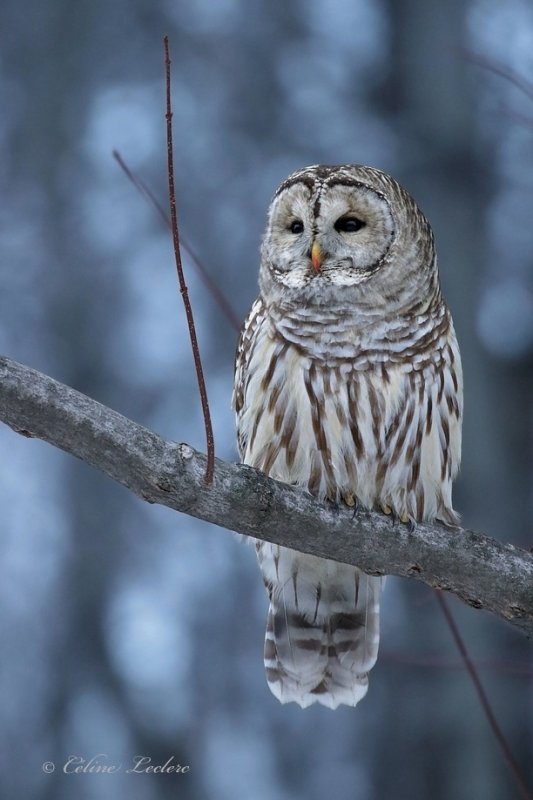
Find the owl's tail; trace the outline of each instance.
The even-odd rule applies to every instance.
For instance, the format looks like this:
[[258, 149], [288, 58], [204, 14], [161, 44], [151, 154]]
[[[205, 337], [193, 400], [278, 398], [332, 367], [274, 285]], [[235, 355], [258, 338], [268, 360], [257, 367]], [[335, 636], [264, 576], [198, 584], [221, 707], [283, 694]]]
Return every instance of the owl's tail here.
[[272, 693], [283, 703], [296, 702], [303, 708], [317, 702], [334, 710], [340, 704], [355, 706], [366, 694], [368, 687], [368, 672], [376, 663], [379, 640], [379, 598], [384, 579], [368, 576], [356, 568], [306, 555], [265, 543], [258, 547], [258, 557], [270, 599], [264, 653], [267, 681]]

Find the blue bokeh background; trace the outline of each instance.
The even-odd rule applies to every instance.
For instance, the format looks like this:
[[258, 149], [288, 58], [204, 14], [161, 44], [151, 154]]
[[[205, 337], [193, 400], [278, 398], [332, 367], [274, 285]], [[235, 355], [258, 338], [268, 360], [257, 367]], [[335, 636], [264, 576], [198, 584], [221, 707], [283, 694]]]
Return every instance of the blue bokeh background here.
[[[166, 203], [166, 166], [162, 34], [171, 35], [176, 161], [181, 230], [241, 320], [256, 295], [259, 244], [270, 196], [289, 171], [309, 163], [366, 163], [390, 171], [412, 192], [435, 228], [444, 292], [453, 313], [463, 355], [466, 389], [463, 469], [454, 494], [466, 525], [526, 548], [531, 546], [533, 317], [533, 7], [528, 0], [454, 0], [436, 5], [419, 0], [291, 0], [157, 0], [3, 1], [0, 61], [0, 352], [50, 374], [165, 436], [204, 449], [202, 418], [168, 232], [111, 158], [115, 148]], [[147, 505], [90, 468], [38, 441], [25, 440], [3, 425], [0, 429], [0, 795], [8, 800], [139, 798], [290, 799], [310, 798], [497, 800], [517, 794], [430, 589], [390, 578], [383, 599], [382, 648], [367, 697], [357, 710], [281, 707], [267, 691], [261, 654], [267, 602], [252, 550], [226, 532], [162, 508]], [[532, 782], [533, 668], [530, 646], [519, 633], [491, 616], [449, 601], [515, 756]], [[185, 263], [206, 372], [218, 457], [237, 460], [231, 400], [236, 333], [185, 255]], [[133, 775], [125, 772], [135, 754], [191, 765], [188, 775]], [[124, 766], [114, 774], [65, 775], [61, 768], [71, 754]], [[44, 774], [40, 765], [50, 759], [57, 765], [54, 774]]]

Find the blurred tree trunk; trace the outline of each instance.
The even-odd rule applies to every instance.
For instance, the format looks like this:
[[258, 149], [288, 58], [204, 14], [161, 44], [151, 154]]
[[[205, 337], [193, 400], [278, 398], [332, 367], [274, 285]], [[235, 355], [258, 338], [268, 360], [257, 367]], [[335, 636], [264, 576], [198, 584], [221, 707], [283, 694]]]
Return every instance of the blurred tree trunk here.
[[[402, 4], [387, 0], [391, 29], [390, 72], [380, 94], [384, 109], [395, 120], [400, 136], [400, 176], [420, 203], [435, 230], [443, 290], [453, 314], [462, 354], [465, 378], [465, 416], [462, 472], [455, 490], [455, 507], [476, 527], [496, 536], [503, 530], [517, 532], [516, 544], [525, 544], [520, 532], [525, 530], [529, 474], [518, 467], [526, 461], [526, 436], [511, 442], [498, 435], [501, 414], [513, 414], [515, 430], [526, 433], [528, 409], [520, 371], [505, 370], [486, 355], [478, 339], [475, 327], [480, 288], [484, 279], [484, 219], [495, 185], [493, 170], [494, 154], [479, 136], [476, 127], [476, 100], [471, 66], [460, 52], [468, 43], [465, 24], [470, 5], [462, 0], [453, 0], [445, 4], [429, 4], [421, 0], [409, 0]], [[395, 767], [376, 772], [375, 798], [397, 796], [399, 781], [413, 800], [482, 797], [496, 800], [511, 793], [512, 780], [494, 741], [486, 742], [492, 735], [466, 675], [442, 670], [441, 691], [435, 699], [434, 675], [415, 668], [399, 693], [395, 692], [394, 665], [388, 668], [388, 706], [398, 708], [388, 731], [375, 739], [376, 759], [386, 751]], [[412, 640], [403, 649], [427, 652], [438, 646], [444, 624], [435, 603], [420, 604], [422, 595], [415, 586], [401, 587], [407, 597], [408, 613], [404, 635]], [[482, 620], [481, 627], [490, 629], [491, 654], [475, 650], [480, 621], [453, 604], [465, 638], [474, 655], [524, 659], [526, 647], [515, 635], [493, 620]], [[516, 756], [528, 768], [526, 720], [516, 715], [522, 690], [508, 675], [504, 692], [499, 686], [498, 697], [508, 699], [507, 709], [501, 701], [496, 711]], [[419, 739], [406, 741], [401, 734], [406, 726], [420, 731]], [[506, 396], [514, 398], [513, 408], [506, 408]], [[455, 655], [454, 644], [449, 637], [449, 655]], [[487, 762], [486, 749], [494, 751], [494, 758]], [[382, 614], [387, 615], [387, 598], [385, 593]], [[523, 452], [517, 459], [516, 446]], [[484, 679], [490, 694], [490, 680]]]

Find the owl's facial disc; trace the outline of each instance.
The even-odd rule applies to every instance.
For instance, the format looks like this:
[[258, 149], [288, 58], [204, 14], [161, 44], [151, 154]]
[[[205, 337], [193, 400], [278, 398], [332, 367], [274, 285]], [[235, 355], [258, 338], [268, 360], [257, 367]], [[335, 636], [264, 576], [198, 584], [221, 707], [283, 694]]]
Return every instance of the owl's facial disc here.
[[394, 238], [394, 222], [390, 205], [382, 193], [354, 179], [322, 181], [298, 180], [282, 189], [275, 198], [271, 210], [263, 251], [275, 281], [289, 287], [303, 287], [313, 281], [318, 291], [321, 284], [353, 286], [372, 277], [385, 262]]

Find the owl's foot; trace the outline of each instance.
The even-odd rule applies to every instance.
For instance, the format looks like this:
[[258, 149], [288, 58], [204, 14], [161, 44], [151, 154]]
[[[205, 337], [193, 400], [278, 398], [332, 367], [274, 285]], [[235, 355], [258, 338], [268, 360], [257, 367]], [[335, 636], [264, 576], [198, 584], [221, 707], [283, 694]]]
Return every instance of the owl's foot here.
[[408, 526], [408, 531], [412, 533], [416, 528], [416, 521], [405, 511], [399, 514], [389, 505], [385, 503], [380, 503], [381, 511], [386, 515], [391, 517], [393, 527], [399, 522]]
[[409, 514], [407, 512], [403, 512], [399, 518], [402, 523], [407, 526], [409, 534], [416, 530], [416, 522], [414, 518]]
[[346, 505], [350, 507], [357, 507], [358, 505], [358, 500], [354, 493], [350, 491], [348, 491], [343, 495], [343, 499]]
[[341, 505], [336, 497], [326, 496], [324, 501], [329, 509], [333, 511], [337, 514], [341, 511]]
[[397, 524], [398, 520], [398, 516], [395, 511], [392, 507], [385, 503], [380, 503], [381, 510], [385, 515], [390, 516], [393, 528]]
[[344, 494], [342, 499], [347, 506], [353, 509], [353, 514], [352, 518], [355, 518], [358, 514], [360, 510], [360, 505], [359, 501], [357, 497], [354, 493], [349, 491]]

